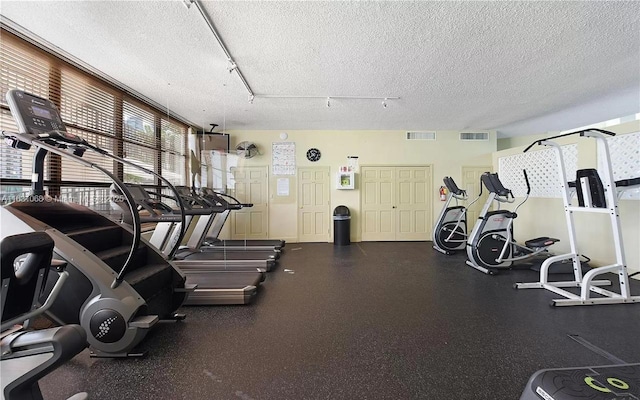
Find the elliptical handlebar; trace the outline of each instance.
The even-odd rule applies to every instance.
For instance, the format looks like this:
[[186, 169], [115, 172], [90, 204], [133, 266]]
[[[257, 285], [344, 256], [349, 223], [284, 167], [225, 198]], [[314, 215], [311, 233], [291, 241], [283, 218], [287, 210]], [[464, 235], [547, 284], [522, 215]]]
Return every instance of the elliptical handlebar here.
[[453, 197], [459, 200], [467, 200], [468, 198], [467, 192], [464, 190], [460, 189], [452, 178], [446, 175], [443, 179], [444, 184], [447, 189], [451, 194]]
[[530, 184], [526, 170], [527, 169], [522, 169], [527, 188], [526, 196], [525, 197], [523, 201], [514, 209], [513, 213], [517, 215], [517, 212], [520, 207], [521, 206], [528, 200], [531, 190]]
[[528, 179], [528, 175], [527, 174], [526, 169], [522, 169], [525, 180], [527, 188], [527, 193], [526, 191], [527, 197], [528, 197], [531, 191], [530, 183]]
[[511, 190], [505, 188], [502, 184], [499, 178], [497, 173], [485, 172], [481, 178], [482, 182], [489, 192], [495, 195], [494, 199], [499, 202], [508, 203], [513, 203], [515, 199]]

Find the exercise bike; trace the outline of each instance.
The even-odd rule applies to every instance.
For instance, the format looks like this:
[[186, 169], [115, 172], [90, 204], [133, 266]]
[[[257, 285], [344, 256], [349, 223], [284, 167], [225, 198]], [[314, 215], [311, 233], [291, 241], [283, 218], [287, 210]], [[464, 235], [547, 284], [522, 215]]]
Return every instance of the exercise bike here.
[[[482, 191], [477, 198], [466, 206], [459, 205], [458, 201], [467, 201], [468, 197], [467, 192], [459, 188], [451, 177], [444, 177], [443, 181], [448, 192], [447, 198], [433, 231], [433, 249], [447, 255], [451, 255], [457, 251], [464, 250], [467, 242], [467, 222], [466, 218], [467, 210], [470, 206], [480, 199]], [[449, 206], [454, 198], [456, 206]]]
[[517, 210], [528, 200], [531, 190], [526, 170], [523, 170], [527, 191], [525, 198], [513, 211], [505, 210], [488, 211], [494, 200], [499, 203], [515, 203], [515, 198], [511, 190], [505, 188], [500, 181], [497, 173], [486, 173], [481, 176], [481, 182], [486, 187], [490, 194], [470, 235], [467, 244], [468, 265], [482, 272], [492, 275], [503, 269], [511, 269], [514, 262], [529, 259], [547, 251], [548, 247], [560, 240], [548, 237], [540, 237], [526, 241], [524, 245], [514, 241], [513, 230], [513, 222], [517, 217]]

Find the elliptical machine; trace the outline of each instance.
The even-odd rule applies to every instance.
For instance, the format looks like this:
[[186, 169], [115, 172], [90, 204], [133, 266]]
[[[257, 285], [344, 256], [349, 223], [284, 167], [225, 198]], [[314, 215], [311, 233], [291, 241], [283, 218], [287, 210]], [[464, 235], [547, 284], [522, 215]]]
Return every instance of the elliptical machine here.
[[513, 230], [513, 222], [517, 217], [517, 211], [528, 199], [531, 190], [526, 170], [523, 170], [527, 191], [525, 198], [513, 211], [505, 210], [488, 211], [494, 200], [499, 203], [515, 203], [515, 198], [511, 190], [505, 188], [500, 181], [497, 173], [484, 173], [481, 177], [481, 181], [490, 193], [470, 236], [467, 243], [467, 265], [487, 274], [493, 275], [502, 269], [511, 269], [514, 262], [528, 259], [547, 251], [548, 247], [559, 241], [559, 239], [544, 237], [540, 237], [526, 241], [524, 245], [514, 241]]
[[[444, 177], [443, 181], [448, 191], [447, 198], [433, 231], [433, 248], [443, 254], [450, 255], [465, 248], [467, 241], [467, 225], [466, 214], [469, 207], [480, 199], [482, 191], [477, 198], [466, 206], [459, 205], [458, 201], [467, 201], [468, 197], [467, 192], [459, 188], [451, 177]], [[456, 201], [456, 206], [449, 206], [454, 198]]]

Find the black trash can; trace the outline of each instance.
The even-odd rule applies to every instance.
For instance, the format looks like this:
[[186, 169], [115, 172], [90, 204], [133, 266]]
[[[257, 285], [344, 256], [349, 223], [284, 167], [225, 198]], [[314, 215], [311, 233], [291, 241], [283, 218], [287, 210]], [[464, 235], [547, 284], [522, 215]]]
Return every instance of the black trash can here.
[[345, 205], [340, 205], [334, 209], [333, 215], [334, 229], [334, 245], [343, 246], [350, 245], [350, 210]]

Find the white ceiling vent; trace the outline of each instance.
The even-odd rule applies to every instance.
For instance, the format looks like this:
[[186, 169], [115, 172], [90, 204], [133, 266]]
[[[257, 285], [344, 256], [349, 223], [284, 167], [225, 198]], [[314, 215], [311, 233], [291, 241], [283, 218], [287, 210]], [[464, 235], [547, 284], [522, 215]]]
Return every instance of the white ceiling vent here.
[[465, 141], [487, 141], [489, 138], [489, 134], [486, 132], [479, 132], [475, 133], [471, 132], [461, 132], [460, 135], [460, 140]]
[[409, 140], [436, 140], [436, 133], [434, 132], [406, 132], [406, 139]]

